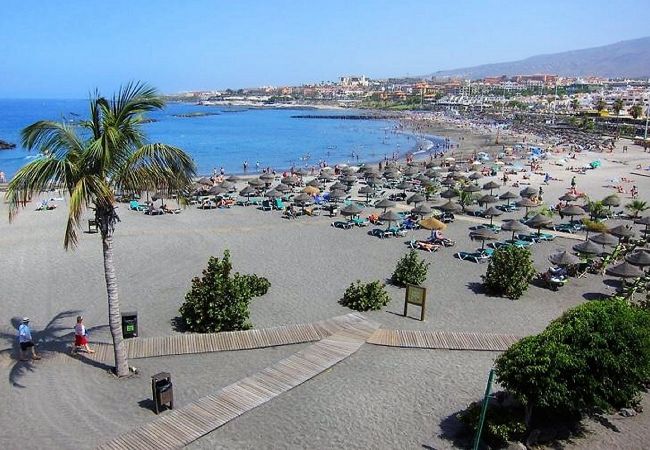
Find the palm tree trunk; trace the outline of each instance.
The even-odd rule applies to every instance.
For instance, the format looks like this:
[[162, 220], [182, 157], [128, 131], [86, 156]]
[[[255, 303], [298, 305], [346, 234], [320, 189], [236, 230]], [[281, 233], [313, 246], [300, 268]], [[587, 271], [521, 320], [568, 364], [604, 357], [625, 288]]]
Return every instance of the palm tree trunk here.
[[121, 319], [115, 270], [113, 260], [113, 232], [112, 228], [102, 230], [102, 239], [105, 275], [108, 302], [109, 324], [114, 346], [115, 370], [117, 377], [127, 376], [129, 371], [125, 346], [123, 341]]

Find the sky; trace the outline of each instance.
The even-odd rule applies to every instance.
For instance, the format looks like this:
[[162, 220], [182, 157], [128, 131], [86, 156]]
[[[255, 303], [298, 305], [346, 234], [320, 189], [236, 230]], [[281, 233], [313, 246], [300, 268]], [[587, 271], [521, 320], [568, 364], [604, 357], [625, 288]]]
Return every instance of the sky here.
[[0, 15], [0, 98], [84, 98], [97, 87], [104, 93], [113, 92], [119, 85], [131, 80], [145, 81], [165, 93], [198, 90], [290, 85], [335, 80], [342, 75], [355, 74], [376, 78], [427, 74], [440, 70], [521, 59], [538, 54], [592, 47], [649, 35], [650, 0], [644, 0], [547, 0], [543, 1], [453, 0], [375, 0], [316, 1], [254, 0], [221, 1], [215, 0], [116, 0], [103, 2], [71, 0], [61, 1], [3, 0]]

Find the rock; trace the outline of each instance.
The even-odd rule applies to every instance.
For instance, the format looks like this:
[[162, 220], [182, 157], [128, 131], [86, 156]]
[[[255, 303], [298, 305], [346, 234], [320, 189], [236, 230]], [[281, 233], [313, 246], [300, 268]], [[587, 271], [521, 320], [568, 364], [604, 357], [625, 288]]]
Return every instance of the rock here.
[[539, 436], [542, 432], [538, 429], [535, 429], [531, 431], [526, 440], [525, 445], [528, 447], [534, 446], [538, 442]]
[[547, 443], [551, 442], [555, 440], [557, 436], [557, 432], [555, 429], [551, 428], [544, 428], [540, 433], [537, 440], [538, 443]]
[[16, 144], [11, 143], [4, 141], [0, 139], [0, 150], [3, 150], [16, 148]]
[[514, 442], [508, 442], [508, 444], [506, 448], [506, 450], [527, 450], [527, 447], [521, 442], [516, 441]]
[[620, 415], [624, 417], [632, 417], [637, 415], [637, 413], [634, 409], [630, 408], [623, 408], [619, 410], [619, 415]]

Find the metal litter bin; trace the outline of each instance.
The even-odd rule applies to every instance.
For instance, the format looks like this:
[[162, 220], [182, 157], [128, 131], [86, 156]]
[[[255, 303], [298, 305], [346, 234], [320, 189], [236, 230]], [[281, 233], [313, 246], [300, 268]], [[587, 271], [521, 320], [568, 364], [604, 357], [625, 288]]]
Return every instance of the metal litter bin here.
[[122, 322], [122, 328], [123, 338], [127, 339], [130, 338], [134, 338], [138, 336], [138, 321], [137, 312], [133, 311], [134, 312], [125, 312], [121, 314]]
[[158, 415], [163, 406], [167, 406], [171, 409], [173, 409], [173, 386], [170, 374], [166, 372], [162, 372], [152, 376], [152, 394], [155, 406], [155, 411]]

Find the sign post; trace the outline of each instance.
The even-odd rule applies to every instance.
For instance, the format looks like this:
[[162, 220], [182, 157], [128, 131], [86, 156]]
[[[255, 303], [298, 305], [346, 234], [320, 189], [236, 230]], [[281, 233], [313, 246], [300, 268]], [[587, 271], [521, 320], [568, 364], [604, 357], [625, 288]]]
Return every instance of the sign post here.
[[420, 321], [424, 321], [426, 301], [426, 288], [419, 286], [408, 284], [407, 283], [406, 290], [404, 308], [404, 316], [407, 317], [408, 304], [416, 305], [421, 307]]

